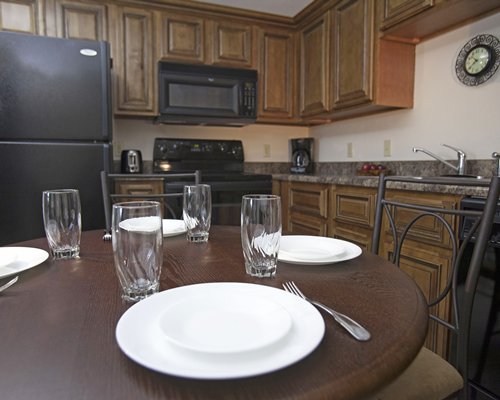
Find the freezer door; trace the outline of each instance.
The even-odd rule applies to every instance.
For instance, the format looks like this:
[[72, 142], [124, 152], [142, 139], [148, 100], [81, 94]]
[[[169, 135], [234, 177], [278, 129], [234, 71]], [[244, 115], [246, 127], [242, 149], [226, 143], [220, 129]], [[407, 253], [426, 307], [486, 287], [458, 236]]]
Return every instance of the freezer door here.
[[111, 141], [110, 67], [109, 48], [107, 42], [62, 39], [5, 32], [0, 32], [0, 140], [84, 140]]
[[109, 145], [97, 144], [60, 144], [0, 142], [0, 149], [2, 170], [0, 174], [0, 245], [4, 245], [44, 236], [42, 209], [42, 191], [50, 189], [72, 188], [80, 190], [82, 210], [82, 229], [87, 230], [105, 227], [101, 187], [100, 182], [100, 171], [104, 169], [109, 170], [112, 152]]

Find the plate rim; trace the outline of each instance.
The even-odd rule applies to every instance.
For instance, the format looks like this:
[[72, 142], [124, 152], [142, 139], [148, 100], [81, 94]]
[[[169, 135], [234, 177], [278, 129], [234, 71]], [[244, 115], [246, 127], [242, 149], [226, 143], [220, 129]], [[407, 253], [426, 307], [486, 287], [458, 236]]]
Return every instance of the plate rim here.
[[[172, 376], [194, 379], [207, 380], [235, 379], [261, 375], [281, 369], [296, 363], [307, 356], [316, 349], [323, 339], [325, 332], [325, 323], [322, 316], [316, 308], [301, 298], [277, 288], [258, 284], [238, 282], [207, 282], [181, 286], [160, 292], [134, 305], [127, 310], [118, 321], [115, 331], [115, 338], [121, 351], [129, 358], [140, 365], [148, 369]], [[144, 318], [144, 310], [150, 302], [162, 302], [161, 296], [170, 296], [167, 293], [177, 290], [194, 290], [199, 286], [213, 285], [226, 286], [232, 286], [234, 290], [245, 287], [249, 290], [270, 290], [271, 296], [284, 296], [280, 300], [291, 308], [292, 326], [291, 331], [271, 352], [269, 347], [239, 355], [237, 362], [232, 355], [205, 355], [187, 350], [178, 349], [166, 341], [162, 343], [161, 350], [151, 344], [155, 337], [153, 331], [157, 330], [149, 320], [148, 328], [141, 324], [141, 329], [137, 328], [138, 339], [127, 344], [126, 334], [130, 334], [130, 320], [136, 313]], [[173, 358], [172, 354], [183, 362], [189, 361], [189, 368], [182, 365], [169, 365]], [[148, 352], [154, 351], [154, 355], [147, 355], [148, 360], [144, 358], [144, 347], [141, 342], [146, 338], [149, 348]], [[161, 352], [170, 355], [161, 359], [161, 365], [157, 365]], [[301, 321], [304, 316], [305, 309], [308, 317]], [[190, 362], [201, 364], [193, 367]], [[293, 315], [300, 312], [301, 318]], [[304, 331], [308, 332], [307, 336], [302, 337]], [[297, 345], [302, 348], [298, 354]], [[248, 366], [249, 362], [257, 365]], [[284, 354], [286, 359], [280, 360]], [[208, 364], [203, 369], [203, 363]], [[136, 344], [140, 339], [141, 345]], [[212, 369], [212, 364], [217, 367]], [[292, 305], [297, 308], [294, 311]]]
[[[9, 265], [0, 267], [0, 279], [9, 277], [32, 268], [41, 264], [49, 258], [49, 254], [46, 250], [34, 247], [16, 246], [0, 246], [0, 253], [4, 249], [8, 249], [13, 250], [17, 252], [24, 252], [29, 251], [34, 255], [27, 260], [26, 260], [24, 265], [8, 272], [2, 274], [2, 269], [4, 269]], [[34, 256], [38, 255], [38, 257]]]
[[285, 258], [278, 253], [278, 261], [287, 263], [291, 264], [316, 266], [317, 265], [324, 265], [335, 264], [340, 262], [345, 261], [358, 257], [362, 253], [362, 249], [357, 245], [351, 242], [345, 240], [334, 238], [322, 236], [302, 235], [282, 235], [281, 240], [288, 237], [299, 238], [303, 239], [305, 238], [317, 240], [319, 237], [321, 240], [339, 242], [343, 244], [347, 247], [347, 250], [336, 257], [323, 260], [311, 260], [295, 259]]

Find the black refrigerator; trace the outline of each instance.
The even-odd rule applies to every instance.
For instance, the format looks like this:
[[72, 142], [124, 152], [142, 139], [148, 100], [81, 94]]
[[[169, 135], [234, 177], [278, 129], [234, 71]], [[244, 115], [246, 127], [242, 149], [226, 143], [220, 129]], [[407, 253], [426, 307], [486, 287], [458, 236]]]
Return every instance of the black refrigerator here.
[[112, 131], [109, 45], [105, 42], [53, 38], [6, 32], [0, 33], [0, 245], [43, 236], [42, 190], [69, 188], [79, 189], [82, 208], [82, 230], [104, 228], [104, 215], [100, 181], [100, 170], [110, 170], [112, 161]]

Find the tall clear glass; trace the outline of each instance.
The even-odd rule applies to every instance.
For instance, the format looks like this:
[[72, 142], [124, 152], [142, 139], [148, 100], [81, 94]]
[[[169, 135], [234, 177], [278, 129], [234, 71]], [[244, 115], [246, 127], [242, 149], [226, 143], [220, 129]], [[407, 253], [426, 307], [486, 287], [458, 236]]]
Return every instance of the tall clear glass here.
[[183, 219], [185, 223], [187, 231], [187, 240], [191, 242], [207, 242], [209, 237], [209, 232], [211, 224], [211, 213], [212, 209], [211, 194], [211, 189], [210, 185], [202, 184], [197, 185], [187, 185], [184, 187], [183, 198]]
[[276, 274], [277, 266], [277, 260], [280, 243], [282, 227], [281, 216], [281, 197], [272, 195], [246, 195], [242, 197], [241, 220], [241, 237], [246, 271], [249, 275], [257, 277], [272, 277]]
[[80, 251], [81, 227], [81, 209], [79, 191], [75, 189], [43, 190], [42, 197], [42, 202], [44, 226], [47, 239], [53, 259], [61, 259], [78, 258]]
[[163, 258], [162, 241], [162, 216], [160, 203], [152, 201], [144, 201], [140, 202], [130, 202], [113, 204], [112, 225], [112, 242], [116, 272], [123, 291], [122, 298], [128, 301], [136, 302], [158, 292]]

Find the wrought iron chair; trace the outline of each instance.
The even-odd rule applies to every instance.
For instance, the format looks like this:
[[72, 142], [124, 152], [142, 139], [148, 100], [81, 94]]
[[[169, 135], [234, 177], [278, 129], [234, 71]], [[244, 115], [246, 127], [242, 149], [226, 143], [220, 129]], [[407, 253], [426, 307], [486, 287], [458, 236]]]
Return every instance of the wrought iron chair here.
[[[413, 362], [391, 383], [373, 396], [372, 399], [420, 399], [425, 400], [454, 398], [467, 399], [469, 395], [468, 374], [468, 358], [469, 334], [474, 297], [482, 263], [489, 240], [500, 191], [500, 177], [493, 177], [491, 181], [465, 178], [424, 178], [387, 176], [381, 175], [379, 179], [374, 228], [371, 252], [378, 254], [382, 235], [384, 234], [386, 250], [385, 254], [392, 253], [391, 261], [399, 266], [415, 226], [422, 222], [422, 218], [434, 218], [449, 236], [452, 250], [451, 266], [444, 289], [433, 299], [428, 299], [428, 307], [433, 307], [449, 298], [451, 306], [451, 321], [444, 320], [430, 312], [429, 318], [449, 329], [452, 338], [449, 361], [423, 347]], [[484, 211], [462, 210], [457, 207], [447, 208], [434, 207], [387, 197], [387, 185], [391, 188], [408, 189], [408, 184], [422, 186], [423, 190], [430, 189], [430, 185], [443, 185], [453, 190], [452, 186], [467, 187], [487, 186], [488, 192]], [[474, 242], [474, 246], [464, 282], [459, 282], [458, 273], [465, 247]], [[464, 238], [458, 239], [458, 227], [462, 216], [472, 216], [477, 220]], [[401, 223], [400, 218], [402, 212], [405, 217], [405, 222]]]
[[201, 172], [198, 170], [187, 173], [157, 174], [142, 174], [138, 175], [128, 174], [111, 174], [101, 170], [101, 183], [106, 226], [105, 240], [111, 240], [108, 235], [111, 230], [111, 214], [112, 204], [117, 201], [146, 200], [154, 200], [163, 202], [165, 212], [164, 215], [168, 215], [172, 218], [178, 218], [171, 206], [165, 200], [172, 197], [183, 197], [183, 191], [173, 192], [164, 192], [165, 185], [163, 184], [160, 193], [145, 193], [140, 190], [132, 191], [126, 194], [119, 193], [115, 193], [115, 180], [119, 179], [123, 180], [140, 179], [157, 179], [173, 181], [191, 182], [195, 184], [201, 183]]

